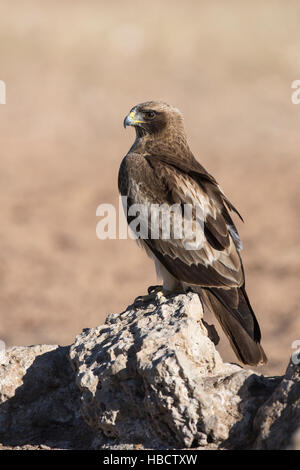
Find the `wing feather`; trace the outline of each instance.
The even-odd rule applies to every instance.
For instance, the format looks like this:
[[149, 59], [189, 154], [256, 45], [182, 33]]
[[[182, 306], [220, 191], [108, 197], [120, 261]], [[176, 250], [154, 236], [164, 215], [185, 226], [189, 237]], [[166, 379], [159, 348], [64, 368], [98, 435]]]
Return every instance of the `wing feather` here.
[[[181, 281], [191, 284], [212, 287], [236, 287], [242, 285], [244, 281], [243, 271], [237, 245], [231, 230], [232, 220], [223, 216], [228, 213], [219, 191], [217, 183], [201, 170], [203, 177], [199, 185], [199, 175], [195, 180], [192, 175], [187, 173], [188, 167], [182, 169], [169, 164], [163, 159], [153, 158], [148, 166], [149, 173], [146, 181], [142, 181], [139, 173], [139, 184], [131, 175], [131, 187], [130, 200], [148, 207], [142, 224], [151, 228], [149, 236], [145, 241], [146, 245], [172, 275]], [[175, 204], [182, 210], [177, 210], [170, 219], [170, 233], [168, 238], [164, 239], [163, 235], [165, 227], [163, 221], [159, 218], [158, 234], [156, 238], [151, 237], [152, 230], [156, 228], [151, 217], [151, 204], [165, 204], [167, 210]], [[182, 230], [181, 238], [174, 236], [175, 230], [179, 226]], [[190, 232], [184, 233], [186, 225], [192, 228], [192, 237]], [[184, 208], [189, 205], [193, 210], [186, 214]], [[148, 190], [153, 181], [152, 192]]]

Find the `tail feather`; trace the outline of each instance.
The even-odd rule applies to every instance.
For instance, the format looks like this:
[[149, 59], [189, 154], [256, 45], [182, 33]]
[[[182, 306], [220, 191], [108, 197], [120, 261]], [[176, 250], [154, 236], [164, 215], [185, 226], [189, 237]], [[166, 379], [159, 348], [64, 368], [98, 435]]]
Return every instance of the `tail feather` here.
[[260, 328], [250, 303], [244, 286], [240, 288], [228, 289], [215, 288], [207, 289], [203, 289], [201, 294], [199, 294], [215, 315], [228, 338], [235, 353], [241, 362], [245, 364], [252, 365], [262, 364], [267, 362], [267, 358], [263, 349], [260, 343], [261, 337]]

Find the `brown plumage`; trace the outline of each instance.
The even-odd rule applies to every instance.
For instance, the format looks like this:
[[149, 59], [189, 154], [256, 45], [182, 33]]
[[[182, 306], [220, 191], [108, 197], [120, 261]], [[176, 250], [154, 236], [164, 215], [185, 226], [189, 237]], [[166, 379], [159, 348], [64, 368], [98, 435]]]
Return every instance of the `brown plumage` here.
[[[154, 260], [158, 274], [163, 278], [163, 290], [167, 292], [190, 289], [198, 293], [202, 302], [214, 312], [229, 340], [237, 356], [243, 363], [253, 365], [266, 362], [266, 356], [260, 344], [261, 336], [259, 326], [249, 301], [245, 288], [244, 270], [240, 254], [241, 242], [230, 212], [239, 213], [226, 197], [215, 180], [194, 157], [189, 148], [183, 125], [183, 117], [179, 110], [164, 103], [151, 101], [134, 107], [124, 121], [124, 126], [130, 125], [136, 128], [136, 141], [122, 161], [119, 172], [119, 190], [122, 196], [127, 196], [129, 209], [134, 204], [140, 204], [149, 209], [140, 219], [139, 228], [145, 230], [147, 234], [139, 243]], [[176, 204], [182, 210], [171, 218], [170, 238], [164, 239], [162, 223], [159, 218], [158, 237], [151, 236], [154, 226], [150, 215], [153, 204], [172, 206]], [[178, 239], [173, 234], [176, 224], [183, 225], [182, 216], [190, 222], [195, 234], [200, 236], [201, 244], [191, 248], [191, 237], [184, 235]], [[194, 212], [187, 217], [184, 212], [185, 203], [200, 208], [200, 217]], [[127, 213], [127, 219], [130, 224], [135, 217]]]

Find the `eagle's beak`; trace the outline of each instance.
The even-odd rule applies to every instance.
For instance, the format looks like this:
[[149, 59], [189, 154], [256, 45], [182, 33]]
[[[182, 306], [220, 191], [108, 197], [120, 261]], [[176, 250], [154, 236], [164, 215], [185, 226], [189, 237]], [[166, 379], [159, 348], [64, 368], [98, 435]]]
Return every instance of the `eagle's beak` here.
[[131, 113], [127, 115], [124, 120], [123, 125], [125, 129], [127, 125], [128, 126], [134, 125], [133, 124], [133, 120], [130, 116]]
[[141, 123], [145, 123], [145, 121], [141, 120], [139, 114], [135, 111], [131, 111], [125, 118], [123, 124], [125, 129], [127, 125], [128, 126], [135, 126]]

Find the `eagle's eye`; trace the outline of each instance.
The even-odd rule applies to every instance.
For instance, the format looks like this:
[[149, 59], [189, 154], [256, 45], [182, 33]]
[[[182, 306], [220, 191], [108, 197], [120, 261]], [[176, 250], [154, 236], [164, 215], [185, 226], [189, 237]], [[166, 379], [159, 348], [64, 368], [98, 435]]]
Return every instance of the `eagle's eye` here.
[[153, 119], [156, 115], [156, 112], [154, 111], [146, 111], [148, 112], [144, 112], [145, 118], [149, 119]]

